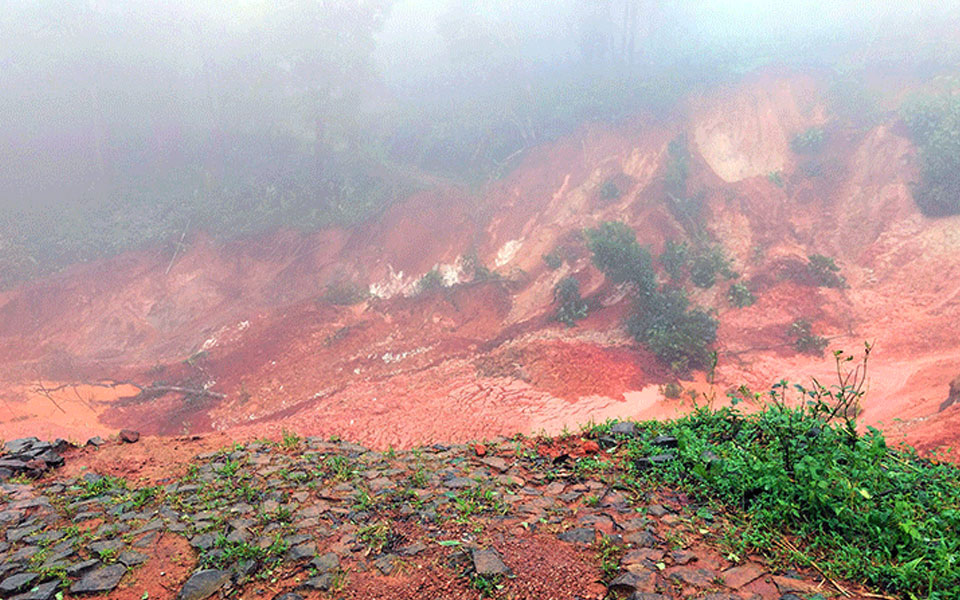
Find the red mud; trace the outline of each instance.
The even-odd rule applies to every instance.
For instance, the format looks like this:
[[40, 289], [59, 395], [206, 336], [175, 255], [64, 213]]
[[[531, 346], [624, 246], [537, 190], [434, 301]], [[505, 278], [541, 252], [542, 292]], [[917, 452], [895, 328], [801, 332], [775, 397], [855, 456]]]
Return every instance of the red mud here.
[[[797, 355], [786, 333], [791, 322], [804, 317], [838, 349], [857, 350], [865, 339], [876, 343], [864, 419], [931, 453], [960, 441], [960, 408], [936, 413], [960, 369], [960, 218], [929, 220], [919, 215], [909, 195], [916, 168], [913, 147], [888, 123], [862, 133], [835, 122], [819, 98], [822, 86], [811, 77], [768, 73], [690, 101], [683, 118], [663, 124], [640, 118], [617, 127], [591, 126], [557, 142], [531, 150], [517, 170], [477, 195], [455, 187], [427, 190], [393, 206], [380, 222], [353, 231], [287, 232], [221, 244], [197, 235], [167, 275], [168, 253], [154, 248], [76, 267], [0, 295], [0, 437], [59, 436], [80, 441], [127, 427], [163, 437], [221, 430], [231, 438], [277, 436], [284, 427], [308, 435], [339, 435], [378, 447], [480, 439], [517, 432], [556, 431], [588, 421], [617, 417], [664, 418], [687, 409], [688, 403], [663, 398], [657, 388], [670, 380], [648, 354], [632, 345], [620, 326], [630, 304], [591, 265], [578, 231], [605, 219], [625, 219], [654, 250], [683, 230], [660, 200], [667, 143], [685, 132], [693, 153], [691, 183], [705, 192], [707, 227], [725, 246], [758, 302], [737, 310], [727, 305], [724, 286], [694, 293], [694, 301], [716, 309], [720, 320], [717, 393], [744, 383], [761, 390], [782, 377], [803, 381], [811, 375], [828, 377], [833, 367], [826, 358]], [[550, 321], [553, 285], [575, 272], [592, 307], [590, 317], [571, 330]], [[788, 139], [811, 124], [828, 129], [822, 178], [801, 176]], [[467, 278], [462, 256], [472, 253], [502, 279], [410, 295], [418, 278], [437, 265], [449, 283]], [[798, 273], [813, 252], [836, 257], [850, 286], [841, 290], [811, 287]], [[328, 282], [345, 279], [372, 284], [375, 297], [355, 307], [334, 306], [319, 300]], [[227, 396], [168, 394], [147, 399], [125, 390], [81, 384], [105, 380], [174, 384]], [[147, 437], [139, 454], [115, 457], [149, 478], [163, 472], [148, 459], [154, 447]], [[611, 177], [623, 193], [613, 202], [601, 202], [598, 189]], [[541, 255], [558, 249], [566, 260], [556, 271], [546, 267]], [[50, 397], [34, 390], [41, 379], [46, 390], [65, 385]], [[775, 169], [783, 172], [782, 187], [766, 178]]]

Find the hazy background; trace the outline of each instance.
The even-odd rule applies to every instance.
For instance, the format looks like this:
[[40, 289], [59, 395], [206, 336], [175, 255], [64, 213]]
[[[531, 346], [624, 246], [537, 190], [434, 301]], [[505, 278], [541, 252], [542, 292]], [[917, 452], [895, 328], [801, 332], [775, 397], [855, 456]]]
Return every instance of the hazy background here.
[[610, 121], [646, 111], [667, 115], [681, 96], [772, 63], [828, 71], [838, 84], [868, 94], [865, 75], [876, 69], [922, 78], [957, 70], [959, 2], [896, 2], [565, 0], [435, 0], [9, 0], [0, 15], [0, 283], [5, 284], [70, 263], [168, 239], [189, 228], [230, 236], [281, 226], [309, 228], [353, 225], [375, 217], [390, 201], [438, 177], [475, 185], [502, 175], [529, 148], [598, 118]]

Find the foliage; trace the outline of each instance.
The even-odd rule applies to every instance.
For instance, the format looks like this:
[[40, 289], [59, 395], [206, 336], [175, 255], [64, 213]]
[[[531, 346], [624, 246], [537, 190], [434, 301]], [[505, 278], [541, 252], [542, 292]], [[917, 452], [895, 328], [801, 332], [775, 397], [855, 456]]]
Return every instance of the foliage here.
[[[866, 359], [853, 369], [851, 356], [836, 353], [838, 383], [828, 387], [815, 382], [810, 389], [781, 382], [768, 395], [763, 410], [742, 412], [735, 407], [714, 410], [704, 407], [675, 421], [642, 423], [644, 434], [627, 442], [629, 457], [637, 459], [663, 452], [651, 442], [657, 434], [677, 437], [676, 459], [653, 469], [634, 468], [626, 483], [645, 492], [658, 483], [681, 486], [696, 499], [733, 512], [737, 529], [731, 532], [737, 555], [755, 552], [785, 554], [801, 563], [815, 564], [834, 577], [858, 580], [895, 596], [943, 600], [960, 598], [960, 572], [955, 567], [960, 558], [960, 470], [952, 464], [939, 464], [920, 458], [910, 449], [891, 450], [881, 432], [869, 426], [861, 436], [854, 417], [864, 390]], [[735, 402], [763, 399], [763, 395], [732, 395]]]
[[599, 196], [602, 201], [609, 202], [619, 199], [621, 197], [622, 193], [615, 181], [611, 178], [604, 182], [600, 189]]
[[842, 288], [846, 287], [846, 282], [844, 277], [839, 274], [840, 268], [832, 257], [819, 254], [808, 255], [808, 263], [807, 267], [809, 273], [818, 286], [834, 288]]
[[920, 210], [927, 216], [936, 217], [960, 214], [960, 96], [945, 94], [927, 97], [916, 97], [904, 104], [901, 113], [915, 143], [920, 147], [921, 181], [913, 187], [913, 196]]
[[354, 282], [349, 279], [340, 277], [335, 279], [326, 285], [322, 299], [331, 304], [336, 305], [347, 306], [356, 304], [362, 301], [367, 295], [367, 290], [359, 284]]
[[795, 153], [802, 154], [814, 154], [819, 152], [823, 147], [825, 140], [825, 134], [823, 129], [819, 127], [811, 127], [795, 135], [791, 140], [791, 148]]
[[815, 335], [812, 330], [812, 325], [807, 319], [798, 319], [791, 324], [788, 333], [794, 339], [793, 344], [797, 352], [819, 356], [822, 355], [828, 344], [828, 340], [824, 337]]
[[440, 273], [439, 269], [435, 268], [426, 273], [417, 281], [416, 288], [417, 293], [423, 293], [442, 288], [444, 283], [442, 275]]
[[624, 222], [602, 222], [597, 228], [585, 230], [588, 247], [591, 251], [594, 265], [603, 272], [614, 283], [632, 283], [640, 297], [650, 297], [656, 288], [656, 277], [652, 264], [652, 260], [649, 250], [638, 243], [635, 234]]
[[676, 137], [668, 145], [668, 161], [666, 167], [665, 180], [667, 193], [675, 197], [682, 197], [686, 195], [687, 189], [687, 180], [689, 175], [690, 161], [690, 155], [687, 147], [686, 140], [682, 137]]
[[663, 253], [659, 256], [659, 261], [667, 273], [674, 281], [681, 282], [685, 279], [689, 262], [689, 246], [685, 241], [677, 242], [673, 240], [667, 240]]
[[574, 326], [578, 320], [584, 319], [587, 315], [588, 307], [581, 297], [579, 280], [572, 276], [567, 276], [558, 282], [553, 291], [554, 301], [559, 305], [554, 318], [558, 321], [570, 327]]
[[548, 253], [542, 255], [542, 258], [546, 264], [549, 269], [554, 270], [558, 269], [563, 263], [563, 259], [556, 249]]
[[716, 283], [716, 278], [718, 273], [729, 279], [737, 277], [736, 273], [732, 270], [730, 261], [727, 257], [722, 246], [718, 245], [701, 245], [693, 255], [690, 264], [691, 282], [698, 287], [708, 289]]
[[646, 346], [660, 360], [679, 374], [692, 369], [708, 368], [712, 362], [710, 347], [716, 339], [717, 321], [701, 308], [690, 308], [685, 292], [681, 290], [661, 290], [647, 303], [641, 306], [628, 318], [627, 327], [630, 334], [638, 341]]
[[733, 306], [737, 308], [741, 308], [750, 306], [755, 303], [755, 297], [746, 284], [742, 282], [734, 282], [729, 288], [727, 296], [728, 302]]
[[772, 183], [778, 187], [783, 188], [785, 184], [782, 171], [778, 170], [776, 171], [772, 171], [767, 174], [767, 179]]
[[680, 398], [683, 391], [680, 385], [676, 382], [670, 382], [663, 386], [662, 392], [665, 398], [674, 400]]

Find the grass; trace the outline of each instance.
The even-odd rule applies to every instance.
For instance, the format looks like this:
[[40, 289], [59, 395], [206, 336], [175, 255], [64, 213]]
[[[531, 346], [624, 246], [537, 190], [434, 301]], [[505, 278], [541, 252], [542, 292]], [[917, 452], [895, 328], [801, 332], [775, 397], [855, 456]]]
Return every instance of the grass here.
[[[734, 407], [715, 409], [701, 406], [690, 415], [668, 422], [639, 423], [642, 434], [624, 444], [622, 483], [641, 492], [660, 485], [682, 489], [699, 502], [728, 514], [735, 531], [727, 534], [731, 554], [766, 553], [819, 569], [834, 577], [859, 581], [883, 592], [909, 598], [960, 599], [960, 470], [952, 464], [939, 464], [920, 458], [911, 448], [891, 449], [880, 431], [868, 426], [862, 434], [855, 421], [855, 409], [864, 390], [866, 359], [857, 366], [848, 355], [836, 353], [838, 384], [827, 387], [816, 382], [811, 389], [777, 385], [760, 412], [745, 413]], [[663, 451], [651, 442], [657, 434], [677, 437], [676, 460], [641, 470], [634, 461]], [[598, 434], [607, 430], [610, 424], [594, 428]]]

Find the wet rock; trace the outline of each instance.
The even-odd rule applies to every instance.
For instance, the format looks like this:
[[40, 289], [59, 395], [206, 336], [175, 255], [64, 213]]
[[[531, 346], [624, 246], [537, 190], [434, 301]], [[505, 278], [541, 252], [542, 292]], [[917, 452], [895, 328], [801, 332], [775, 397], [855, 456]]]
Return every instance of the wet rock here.
[[136, 443], [140, 437], [140, 433], [137, 431], [128, 429], [124, 429], [119, 432], [119, 436], [122, 441], [126, 443]]
[[755, 580], [763, 575], [763, 571], [752, 565], [742, 565], [724, 571], [721, 575], [724, 581], [724, 585], [732, 589], [739, 589]]
[[135, 566], [141, 564], [147, 560], [147, 556], [143, 554], [133, 551], [125, 551], [120, 554], [117, 560], [122, 564], [128, 567]]
[[557, 538], [564, 542], [573, 543], [592, 544], [595, 540], [595, 530], [592, 528], [574, 528], [558, 534]]
[[104, 444], [103, 439], [98, 436], [96, 436], [87, 440], [86, 445], [98, 448]]
[[388, 554], [379, 557], [373, 561], [374, 566], [384, 575], [390, 575], [393, 571], [395, 567], [395, 562], [396, 556], [392, 554]]
[[313, 543], [303, 543], [292, 547], [291, 547], [286, 554], [286, 559], [292, 561], [298, 561], [310, 559], [316, 554], [316, 545]]
[[503, 561], [499, 553], [494, 548], [474, 549], [472, 555], [474, 569], [477, 575], [487, 576], [488, 575], [510, 575], [512, 572]]
[[83, 574], [99, 565], [99, 561], [94, 559], [88, 559], [72, 565], [66, 569], [67, 576], [75, 577]]
[[60, 582], [55, 579], [39, 585], [22, 594], [13, 597], [12, 600], [52, 600], [56, 595]]
[[15, 455], [20, 454], [28, 450], [35, 445], [40, 443], [39, 439], [35, 437], [31, 437], [27, 438], [22, 438], [13, 440], [5, 443], [4, 446], [4, 451], [9, 454]]
[[185, 583], [177, 597], [178, 600], [204, 600], [214, 594], [230, 581], [230, 572], [213, 569], [208, 569], [195, 572], [191, 576]]
[[274, 600], [304, 600], [304, 598], [297, 594], [288, 592], [274, 597]]
[[628, 421], [622, 421], [613, 425], [610, 430], [611, 434], [630, 437], [637, 435], [638, 431], [636, 424]]
[[652, 440], [652, 444], [658, 446], [665, 448], [677, 448], [678, 444], [677, 438], [673, 436], [665, 435], [659, 435]]
[[340, 559], [338, 555], [332, 552], [330, 552], [312, 559], [310, 565], [320, 574], [324, 574], [332, 571], [339, 567]]
[[670, 553], [670, 556], [674, 563], [678, 565], [685, 565], [689, 563], [697, 560], [698, 558], [694, 553], [686, 551], [675, 551]]
[[297, 589], [302, 589], [322, 591], [327, 591], [332, 587], [333, 578], [330, 572], [316, 577], [310, 578], [302, 583]]
[[5, 578], [0, 583], [0, 594], [7, 595], [23, 590], [33, 583], [39, 576], [34, 573], [18, 573]]
[[116, 587], [126, 572], [126, 566], [119, 564], [113, 564], [99, 568], [88, 573], [79, 581], [73, 584], [70, 588], [70, 592], [74, 594], [97, 593], [110, 591]]
[[681, 582], [696, 587], [706, 587], [712, 584], [713, 580], [716, 576], [714, 572], [704, 569], [680, 567], [670, 573], [669, 578], [677, 582]]
[[212, 547], [216, 540], [215, 536], [209, 533], [205, 533], [193, 537], [190, 541], [190, 545], [195, 548], [201, 550], [206, 550]]
[[656, 585], [656, 575], [653, 571], [636, 573], [627, 571], [621, 574], [609, 583], [608, 589], [615, 594], [619, 594], [624, 595], [636, 592], [651, 592], [655, 591]]

